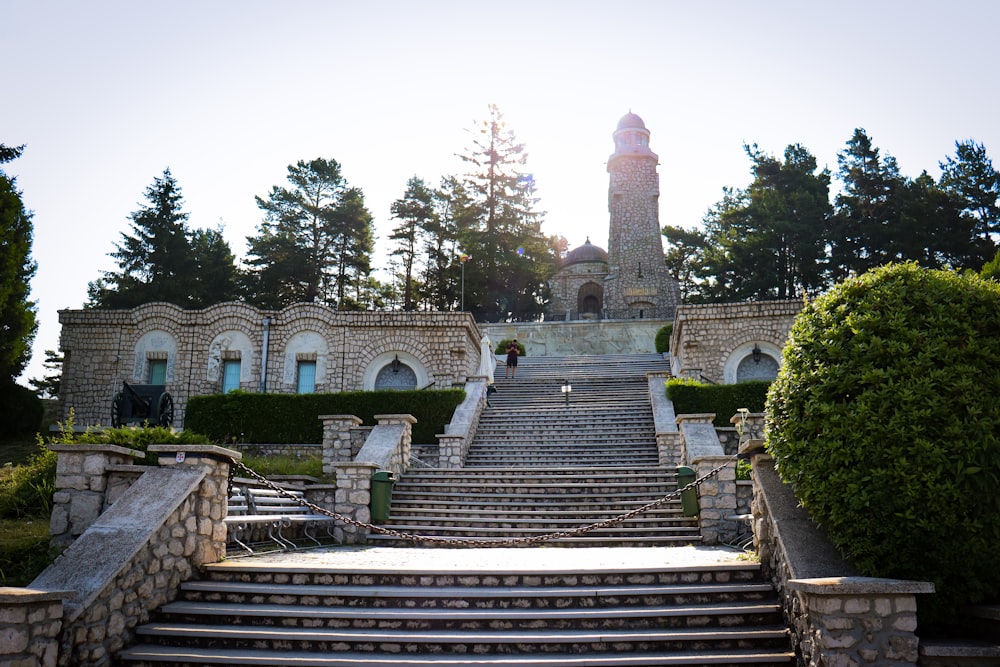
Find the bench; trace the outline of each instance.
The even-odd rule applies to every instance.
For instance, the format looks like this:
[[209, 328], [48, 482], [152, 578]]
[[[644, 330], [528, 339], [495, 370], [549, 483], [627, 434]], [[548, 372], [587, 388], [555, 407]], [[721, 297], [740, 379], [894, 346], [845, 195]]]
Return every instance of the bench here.
[[323, 544], [314, 533], [315, 529], [321, 526], [325, 528], [326, 536], [337, 540], [332, 530], [336, 519], [327, 515], [316, 513], [310, 508], [297, 503], [296, 498], [304, 498], [304, 492], [296, 490], [285, 490], [281, 492], [265, 488], [253, 488], [248, 485], [234, 487], [228, 502], [228, 512], [225, 520], [230, 538], [250, 555], [256, 553], [250, 544], [261, 542], [262, 533], [266, 530], [267, 540], [281, 550], [301, 548], [283, 530], [296, 526], [303, 537], [318, 546]]

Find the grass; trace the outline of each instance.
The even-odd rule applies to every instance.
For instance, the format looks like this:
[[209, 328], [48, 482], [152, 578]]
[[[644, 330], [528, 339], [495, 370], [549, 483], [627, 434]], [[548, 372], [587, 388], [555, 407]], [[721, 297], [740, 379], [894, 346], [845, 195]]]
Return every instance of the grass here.
[[51, 563], [54, 557], [49, 548], [49, 526], [47, 518], [31, 518], [14, 520], [0, 519], [0, 586], [20, 587], [27, 586], [46, 567]]

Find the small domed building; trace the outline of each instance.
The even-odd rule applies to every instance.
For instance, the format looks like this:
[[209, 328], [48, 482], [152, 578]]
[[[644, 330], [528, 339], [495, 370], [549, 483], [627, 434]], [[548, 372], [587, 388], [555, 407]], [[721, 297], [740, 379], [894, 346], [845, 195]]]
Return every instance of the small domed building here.
[[560, 270], [550, 281], [551, 299], [550, 309], [555, 319], [586, 320], [601, 319], [604, 309], [604, 282], [608, 273], [608, 255], [605, 250], [591, 243], [588, 237], [584, 245], [568, 252], [561, 265]]

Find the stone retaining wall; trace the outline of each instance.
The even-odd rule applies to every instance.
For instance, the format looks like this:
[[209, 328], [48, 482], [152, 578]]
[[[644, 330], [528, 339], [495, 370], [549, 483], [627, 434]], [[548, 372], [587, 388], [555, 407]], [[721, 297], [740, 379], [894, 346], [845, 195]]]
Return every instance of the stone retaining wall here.
[[59, 346], [64, 356], [59, 401], [63, 420], [73, 407], [76, 423], [85, 426], [110, 424], [112, 397], [122, 390], [122, 382], [150, 385], [151, 362], [165, 364], [166, 389], [174, 399], [176, 428], [182, 426], [188, 398], [221, 392], [226, 362], [239, 362], [239, 389], [256, 392], [296, 393], [299, 363], [315, 363], [315, 392], [361, 391], [375, 388], [381, 373], [398, 359], [402, 372], [383, 374], [382, 379], [410, 378], [419, 388], [431, 385], [442, 390], [461, 383], [479, 366], [481, 332], [469, 313], [344, 312], [320, 304], [300, 303], [278, 311], [262, 310], [240, 303], [223, 303], [201, 310], [185, 310], [168, 303], [151, 303], [128, 310], [60, 310], [61, 333]]
[[813, 666], [912, 665], [918, 662], [918, 638], [916, 634], [917, 594], [933, 593], [934, 585], [927, 582], [861, 577], [854, 568], [844, 561], [827, 537], [808, 517], [798, 503], [791, 488], [779, 479], [774, 469], [774, 462], [764, 450], [762, 440], [752, 440], [741, 451], [751, 457], [754, 490], [753, 511], [754, 541], [763, 567], [778, 591], [791, 630], [799, 664]]

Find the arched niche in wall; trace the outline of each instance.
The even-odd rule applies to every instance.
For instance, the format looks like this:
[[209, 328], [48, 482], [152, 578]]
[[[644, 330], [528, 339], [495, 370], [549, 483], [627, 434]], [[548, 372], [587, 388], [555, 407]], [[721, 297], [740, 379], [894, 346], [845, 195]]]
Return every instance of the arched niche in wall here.
[[776, 346], [770, 343], [761, 341], [751, 341], [738, 346], [729, 356], [724, 367], [724, 383], [730, 384], [752, 380], [760, 380], [771, 381], [776, 377], [781, 364], [781, 350]]
[[581, 286], [578, 292], [578, 300], [577, 309], [581, 318], [593, 317], [599, 315], [603, 309], [603, 290], [602, 286], [594, 282], [588, 281]]
[[404, 351], [387, 351], [375, 357], [365, 370], [363, 378], [363, 386], [366, 391], [381, 389], [391, 389], [404, 390], [420, 388], [428, 385], [430, 380], [428, 373], [421, 362], [414, 356]]
[[[139, 383], [159, 384], [158, 378], [150, 378], [152, 366], [162, 367], [164, 382], [169, 383], [174, 381], [177, 355], [177, 342], [172, 334], [163, 330], [155, 329], [147, 332], [140, 337], [136, 343], [133, 369], [131, 381]], [[160, 371], [154, 371], [158, 376]]]
[[207, 380], [211, 382], [219, 382], [223, 361], [238, 359], [240, 363], [240, 383], [251, 382], [251, 363], [253, 359], [253, 346], [248, 335], [241, 331], [229, 330], [217, 334], [209, 346], [207, 368]]
[[318, 332], [308, 330], [299, 332], [290, 337], [283, 352], [282, 382], [286, 385], [296, 386], [298, 377], [298, 365], [300, 360], [307, 359], [315, 363], [315, 385], [317, 389], [326, 383], [328, 378], [328, 368], [329, 352], [326, 338]]
[[643, 319], [652, 317], [655, 310], [655, 306], [652, 302], [645, 301], [632, 302], [628, 307], [629, 317], [632, 319]]

